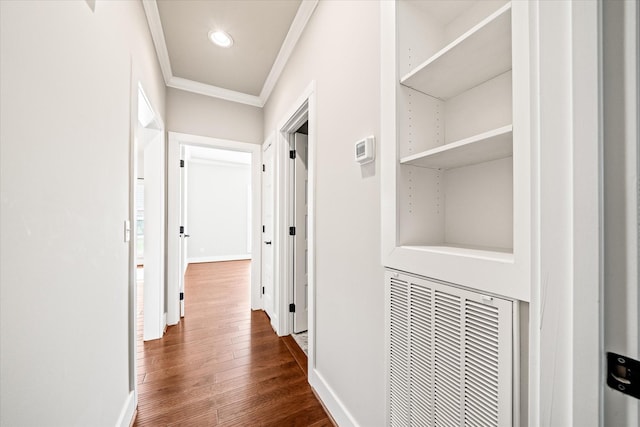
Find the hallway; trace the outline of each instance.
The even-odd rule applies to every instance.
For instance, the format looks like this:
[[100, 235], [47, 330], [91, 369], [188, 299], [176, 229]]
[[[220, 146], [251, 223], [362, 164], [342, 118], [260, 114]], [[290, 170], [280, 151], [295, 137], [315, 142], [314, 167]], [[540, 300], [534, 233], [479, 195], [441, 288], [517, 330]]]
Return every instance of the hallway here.
[[137, 373], [139, 401], [135, 426], [328, 426], [332, 425], [308, 384], [305, 375], [282, 338], [275, 335], [265, 314], [261, 311], [251, 312], [249, 289], [250, 261], [190, 264], [185, 279], [185, 316], [178, 325], [169, 328], [163, 339], [142, 343], [139, 333]]

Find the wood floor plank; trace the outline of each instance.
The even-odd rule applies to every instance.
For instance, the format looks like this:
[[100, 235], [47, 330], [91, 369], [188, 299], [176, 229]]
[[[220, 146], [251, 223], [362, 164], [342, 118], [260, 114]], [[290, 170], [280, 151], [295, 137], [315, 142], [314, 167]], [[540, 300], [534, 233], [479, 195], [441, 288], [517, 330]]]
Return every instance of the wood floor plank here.
[[303, 371], [306, 377], [308, 372], [307, 357], [304, 352], [296, 342], [294, 338], [290, 335], [283, 337], [283, 340], [286, 345], [296, 361], [297, 361], [300, 367]]
[[142, 285], [138, 290], [138, 347], [137, 354], [138, 410], [134, 426], [312, 426], [320, 427], [333, 425], [309, 385], [301, 366], [306, 367], [306, 357], [302, 361], [299, 349], [293, 340], [286, 341], [275, 334], [264, 312], [250, 310], [250, 261], [190, 264], [185, 277], [185, 318], [177, 325], [170, 327], [162, 339], [142, 343]]
[[182, 401], [187, 393], [189, 396], [208, 395], [215, 396], [226, 393], [243, 390], [250, 390], [250, 387], [267, 387], [272, 382], [277, 384], [281, 381], [287, 381], [296, 379], [299, 375], [298, 368], [295, 363], [289, 363], [277, 370], [265, 370], [262, 375], [249, 375], [237, 378], [233, 380], [214, 384], [207, 383], [200, 386], [185, 386], [181, 383], [176, 387], [163, 387], [147, 390], [140, 398], [140, 404], [150, 403], [156, 405], [164, 404], [165, 400], [170, 400], [172, 399]]

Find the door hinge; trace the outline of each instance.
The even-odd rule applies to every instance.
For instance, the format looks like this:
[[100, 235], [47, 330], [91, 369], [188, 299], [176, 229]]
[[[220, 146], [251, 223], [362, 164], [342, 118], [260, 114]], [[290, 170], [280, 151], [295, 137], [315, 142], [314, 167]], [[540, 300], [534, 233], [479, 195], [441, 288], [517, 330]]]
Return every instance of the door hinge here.
[[295, 159], [296, 157], [296, 150], [290, 150], [289, 155], [290, 159]]
[[290, 304], [289, 305], [289, 312], [291, 313], [295, 313], [296, 309], [295, 311], [295, 305], [296, 304], [292, 303]]
[[289, 235], [294, 236], [296, 235], [296, 227], [289, 227]]
[[180, 292], [180, 301], [184, 300], [184, 292]]
[[265, 292], [265, 288], [263, 285], [262, 289], [262, 293], [264, 296]]
[[265, 225], [264, 226], [263, 224], [262, 229], [263, 234], [266, 230], [265, 229]]
[[262, 167], [262, 171], [265, 172], [266, 171], [265, 164], [263, 164]]
[[184, 160], [180, 160], [180, 166], [182, 169], [185, 165]]
[[180, 234], [184, 234], [185, 231], [184, 230], [185, 227], [183, 226], [179, 226], [179, 232]]

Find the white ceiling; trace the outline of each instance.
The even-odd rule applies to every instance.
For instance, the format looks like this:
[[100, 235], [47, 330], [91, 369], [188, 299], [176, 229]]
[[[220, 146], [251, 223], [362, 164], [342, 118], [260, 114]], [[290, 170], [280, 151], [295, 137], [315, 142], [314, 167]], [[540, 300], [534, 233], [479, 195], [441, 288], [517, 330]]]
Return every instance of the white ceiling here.
[[[318, 0], [142, 0], [160, 63], [167, 86], [256, 106], [263, 106], [316, 5]], [[222, 29], [232, 36], [235, 44], [230, 48], [218, 47], [208, 40], [208, 31]]]

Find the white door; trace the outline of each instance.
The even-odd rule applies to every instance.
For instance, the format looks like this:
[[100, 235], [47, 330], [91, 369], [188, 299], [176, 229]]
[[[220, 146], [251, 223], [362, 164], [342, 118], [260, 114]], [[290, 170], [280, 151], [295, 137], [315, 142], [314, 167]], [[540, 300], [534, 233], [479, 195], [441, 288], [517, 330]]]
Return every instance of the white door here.
[[263, 152], [262, 196], [262, 215], [263, 219], [262, 242], [262, 291], [263, 309], [270, 318], [273, 324], [275, 323], [274, 288], [274, 244], [273, 240], [274, 234], [274, 187], [273, 183], [274, 171], [274, 144], [267, 142]]
[[143, 336], [144, 340], [158, 339], [162, 337], [164, 326], [163, 316], [164, 310], [164, 226], [165, 217], [164, 196], [165, 192], [164, 187], [165, 180], [164, 173], [165, 160], [164, 155], [164, 140], [161, 132], [157, 132], [144, 149], [144, 287], [143, 297], [144, 301], [144, 309]]
[[308, 249], [307, 245], [308, 203], [308, 139], [306, 135], [295, 133], [294, 138], [295, 161], [294, 174], [294, 225], [295, 229], [294, 244], [294, 270], [293, 274], [294, 280], [294, 287], [293, 291], [295, 308], [294, 315], [294, 333], [299, 333], [308, 330]]

